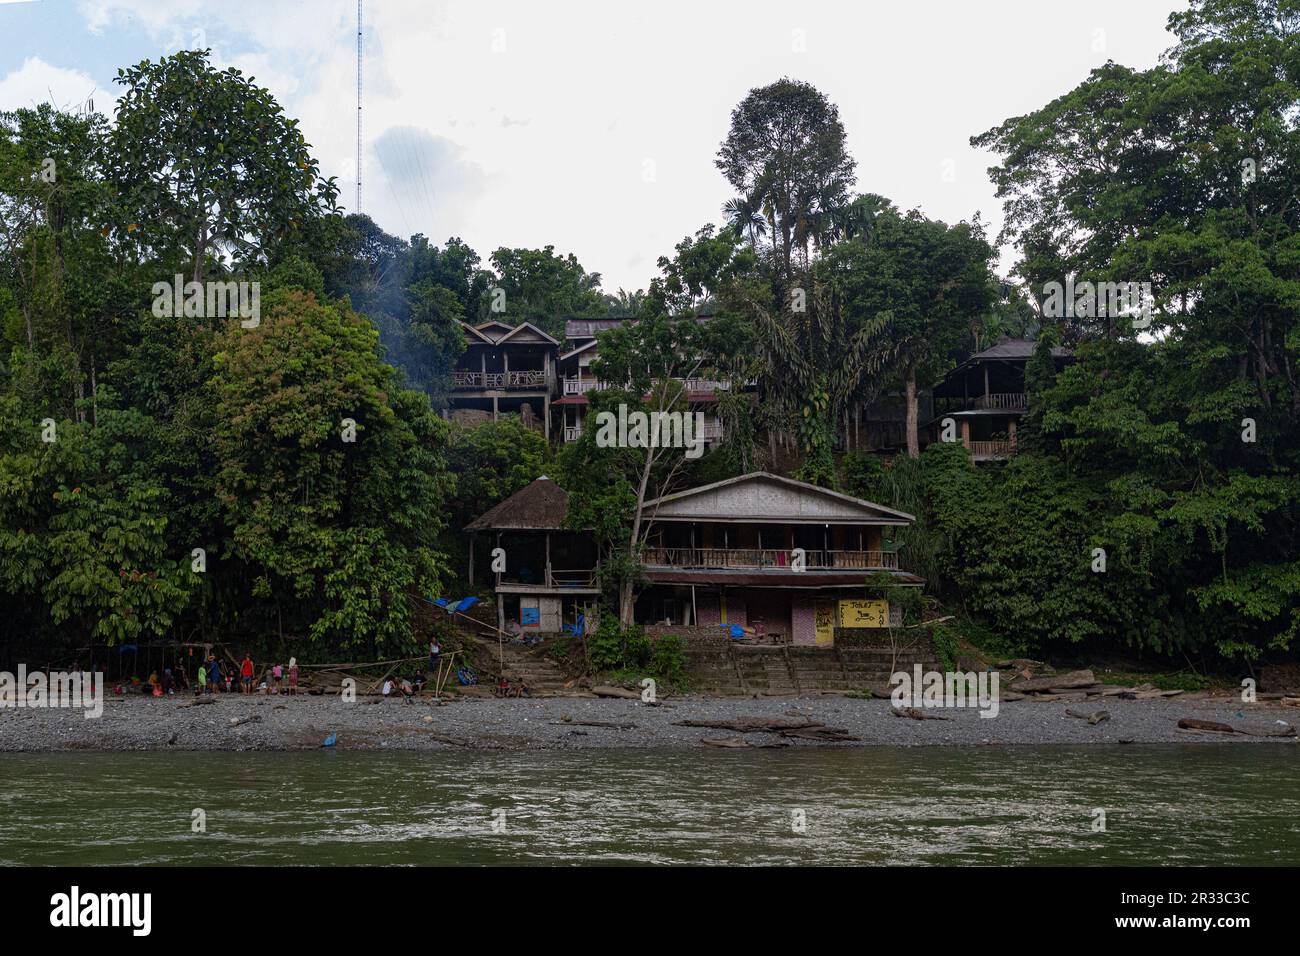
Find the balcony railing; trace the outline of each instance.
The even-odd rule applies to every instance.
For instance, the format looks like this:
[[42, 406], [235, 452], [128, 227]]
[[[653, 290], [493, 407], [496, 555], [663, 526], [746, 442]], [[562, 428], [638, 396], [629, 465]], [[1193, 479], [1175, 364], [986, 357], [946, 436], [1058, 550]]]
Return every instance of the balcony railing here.
[[546, 372], [541, 370], [523, 370], [525, 371], [492, 372], [454, 371], [452, 375], [454, 389], [533, 389], [546, 387]]
[[594, 569], [580, 569], [572, 570], [550, 569], [547, 573], [548, 586], [561, 588], [566, 587], [578, 587], [587, 588], [594, 587], [596, 583], [596, 573]]
[[545, 569], [540, 575], [526, 573], [509, 577], [499, 572], [496, 576], [497, 584], [518, 585], [553, 588], [590, 588], [596, 586], [596, 569]]
[[688, 378], [684, 381], [687, 392], [700, 392], [727, 391], [731, 389], [731, 383], [727, 381], [723, 381], [705, 378]]
[[975, 409], [993, 410], [1024, 411], [1027, 407], [1025, 393], [991, 393], [976, 397], [974, 405]]
[[565, 426], [563, 435], [565, 443], [576, 442], [581, 438], [582, 432], [582, 425]]
[[563, 380], [563, 394], [568, 395], [580, 395], [592, 390], [598, 390], [606, 387], [602, 382], [594, 378], [575, 378], [566, 376]]
[[1015, 453], [1015, 442], [1006, 440], [998, 441], [970, 441], [969, 446], [973, 459], [977, 460], [1006, 459]]
[[[562, 387], [564, 395], [580, 395], [592, 390], [597, 390], [615, 387], [595, 378], [564, 376]], [[706, 378], [689, 378], [681, 380], [687, 393], [699, 393], [721, 391], [729, 391], [732, 387], [731, 382]], [[754, 385], [751, 381], [746, 385]]]
[[719, 442], [723, 440], [724, 436], [724, 425], [720, 422], [705, 422], [699, 432], [699, 437], [705, 441], [712, 441]]
[[[643, 553], [642, 562], [645, 566], [710, 569], [763, 569], [794, 570], [794, 554], [788, 549], [653, 548], [647, 548]], [[804, 568], [811, 570], [836, 570], [840, 569], [869, 570], [884, 569], [895, 570], [899, 568], [897, 552], [805, 549]]]

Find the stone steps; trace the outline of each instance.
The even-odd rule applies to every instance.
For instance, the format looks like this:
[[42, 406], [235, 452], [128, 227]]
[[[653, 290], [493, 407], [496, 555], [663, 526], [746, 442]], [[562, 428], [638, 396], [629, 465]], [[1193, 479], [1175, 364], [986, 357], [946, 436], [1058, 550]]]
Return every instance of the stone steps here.
[[827, 647], [781, 647], [732, 645], [710, 640], [690, 643], [687, 648], [688, 668], [694, 690], [705, 693], [748, 694], [752, 693], [793, 694], [823, 691], [863, 690], [873, 685], [885, 685], [895, 670], [911, 670], [918, 662], [926, 670], [939, 669], [928, 648], [910, 648], [896, 652], [890, 647], [871, 646]]

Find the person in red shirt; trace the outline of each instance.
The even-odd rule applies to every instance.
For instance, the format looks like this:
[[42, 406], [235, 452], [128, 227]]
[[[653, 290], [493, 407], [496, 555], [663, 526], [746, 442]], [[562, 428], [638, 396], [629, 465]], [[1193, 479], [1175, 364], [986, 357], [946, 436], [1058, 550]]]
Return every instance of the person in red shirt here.
[[241, 672], [242, 693], [251, 693], [252, 689], [254, 668], [250, 655], [246, 654], [241, 664], [240, 674]]

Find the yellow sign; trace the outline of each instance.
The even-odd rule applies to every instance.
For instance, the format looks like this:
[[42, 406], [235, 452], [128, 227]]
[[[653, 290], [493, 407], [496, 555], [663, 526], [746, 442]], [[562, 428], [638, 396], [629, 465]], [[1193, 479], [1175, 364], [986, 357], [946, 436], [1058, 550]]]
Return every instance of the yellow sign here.
[[815, 641], [817, 645], [831, 645], [834, 641], [835, 608], [833, 603], [828, 601], [816, 601], [814, 610], [815, 630]]
[[889, 606], [886, 600], [841, 600], [839, 604], [841, 626], [848, 628], [887, 628], [889, 619]]

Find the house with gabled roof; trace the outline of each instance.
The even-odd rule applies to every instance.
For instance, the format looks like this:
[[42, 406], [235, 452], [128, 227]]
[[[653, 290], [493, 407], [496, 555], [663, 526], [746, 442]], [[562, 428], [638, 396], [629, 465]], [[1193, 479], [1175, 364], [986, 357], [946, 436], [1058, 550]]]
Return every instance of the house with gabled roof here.
[[731, 624], [779, 644], [830, 645], [838, 628], [889, 627], [889, 605], [868, 595], [867, 577], [883, 571], [896, 586], [922, 587], [924, 580], [902, 568], [893, 532], [914, 523], [913, 515], [837, 492], [767, 472], [757, 472], [660, 497], [646, 503], [645, 518], [651, 525], [641, 561], [647, 585], [638, 598], [634, 616], [638, 623], [705, 627]]
[[[599, 356], [597, 336], [633, 319], [605, 318], [601, 319], [571, 319], [566, 322], [566, 346], [557, 357], [559, 397], [553, 401], [560, 417], [560, 436], [564, 442], [576, 441], [581, 437], [585, 423], [590, 391], [610, 387], [599, 380], [592, 369], [592, 364]], [[731, 389], [733, 383], [702, 375], [684, 380], [685, 398], [692, 412], [699, 412], [702, 416], [699, 434], [707, 447], [722, 441], [724, 437], [724, 424], [718, 412], [718, 395]], [[710, 321], [711, 315], [695, 316], [697, 322]]]
[[[1016, 453], [1018, 425], [1026, 410], [1025, 369], [1038, 343], [1031, 340], [1004, 337], [992, 346], [971, 355], [951, 370], [933, 390], [933, 418], [923, 427], [930, 440], [960, 441], [970, 452], [975, 462], [1005, 460]], [[1056, 345], [1051, 351], [1058, 370], [1072, 359], [1072, 352]]]
[[476, 325], [461, 323], [467, 346], [452, 373], [449, 417], [462, 420], [498, 420], [502, 414], [518, 414], [526, 427], [534, 428], [550, 438], [551, 399], [556, 383], [556, 359], [560, 342], [530, 322], [512, 325], [499, 321], [489, 321]]

